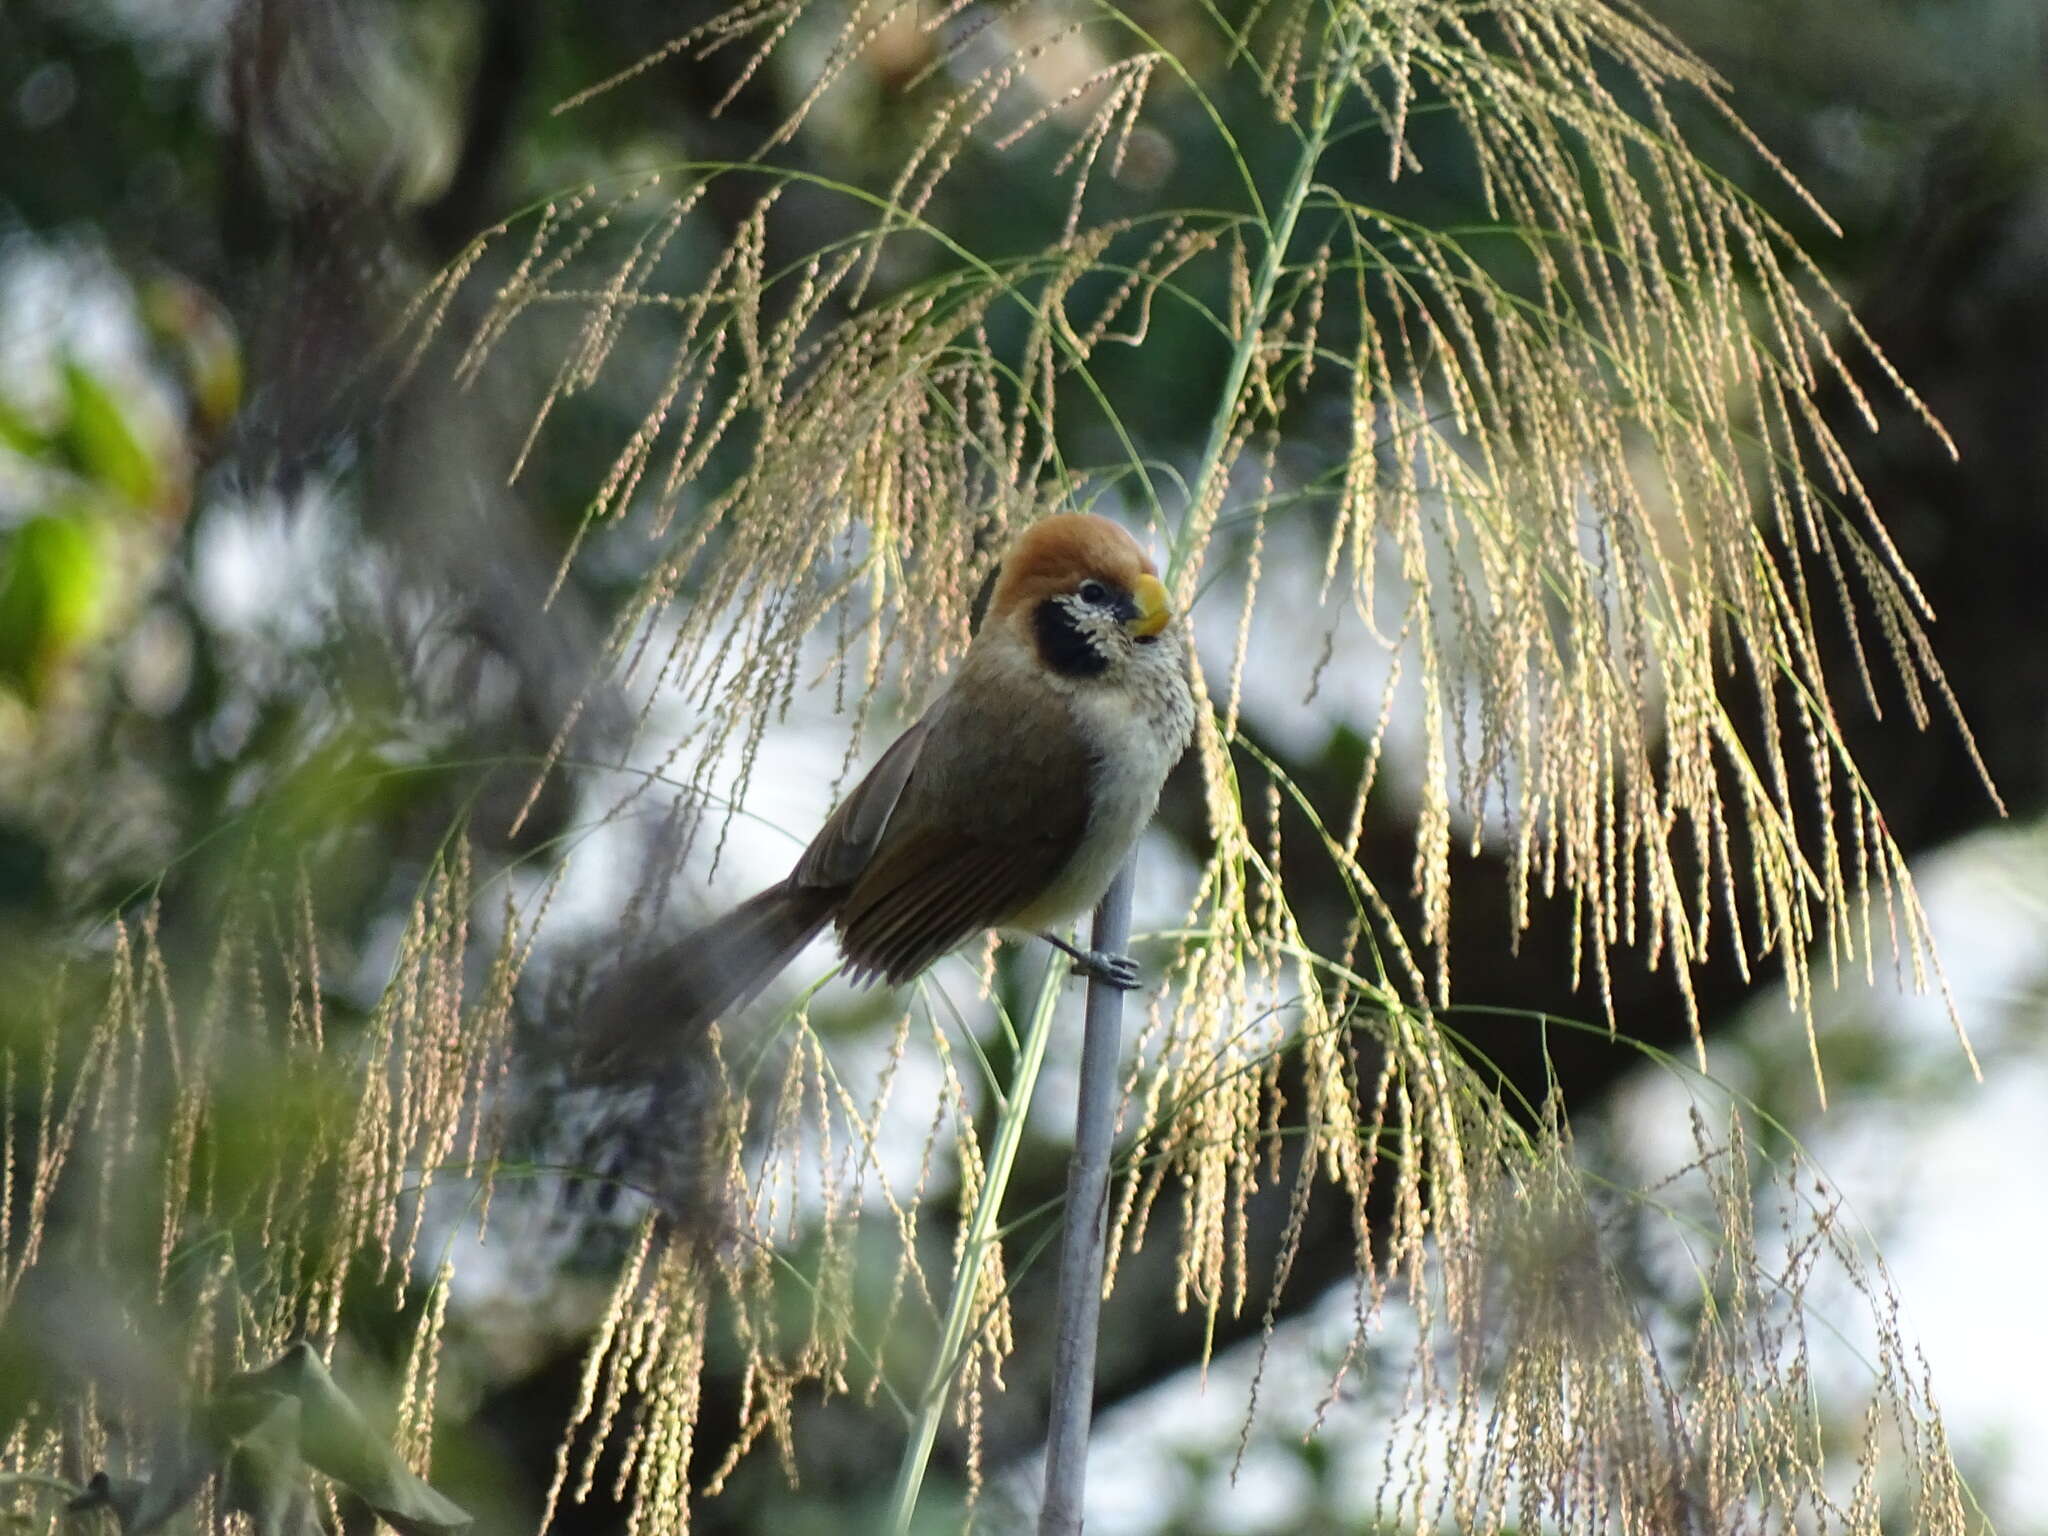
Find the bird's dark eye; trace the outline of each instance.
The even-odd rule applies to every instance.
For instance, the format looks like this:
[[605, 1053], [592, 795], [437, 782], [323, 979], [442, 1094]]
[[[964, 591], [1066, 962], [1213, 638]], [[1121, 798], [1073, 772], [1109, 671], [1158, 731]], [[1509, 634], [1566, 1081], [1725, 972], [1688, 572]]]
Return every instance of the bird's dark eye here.
[[1088, 580], [1081, 585], [1078, 591], [1078, 595], [1084, 603], [1095, 606], [1105, 605], [1109, 598], [1108, 589], [1100, 581]]

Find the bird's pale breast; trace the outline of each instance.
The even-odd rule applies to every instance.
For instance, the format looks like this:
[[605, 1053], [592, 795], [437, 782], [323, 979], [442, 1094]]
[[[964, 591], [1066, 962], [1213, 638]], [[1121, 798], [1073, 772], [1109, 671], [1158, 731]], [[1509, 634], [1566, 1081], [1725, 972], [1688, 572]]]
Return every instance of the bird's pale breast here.
[[1079, 916], [1096, 905], [1154, 814], [1165, 777], [1186, 748], [1192, 733], [1193, 707], [1177, 640], [1142, 648], [1120, 669], [1113, 685], [1075, 687], [1065, 697], [1075, 728], [1087, 745], [1090, 764], [1085, 789], [1090, 811], [1086, 832], [1060, 875], [1006, 926], [1032, 930]]

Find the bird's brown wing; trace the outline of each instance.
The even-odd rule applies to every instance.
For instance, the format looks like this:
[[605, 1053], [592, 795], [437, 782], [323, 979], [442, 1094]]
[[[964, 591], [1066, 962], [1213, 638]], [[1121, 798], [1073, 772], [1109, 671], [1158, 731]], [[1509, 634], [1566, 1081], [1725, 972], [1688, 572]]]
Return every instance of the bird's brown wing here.
[[586, 1081], [620, 1079], [655, 1072], [681, 1042], [695, 1042], [705, 1024], [754, 998], [831, 919], [839, 899], [873, 857], [920, 756], [933, 717], [929, 715], [905, 731], [838, 806], [809, 845], [789, 877], [660, 951], [627, 964], [597, 993], [585, 1009], [576, 1065]]
[[801, 887], [836, 888], [850, 885], [871, 860], [918, 762], [934, 717], [929, 714], [904, 731], [827, 819], [792, 871], [790, 884]]
[[[1060, 877], [1081, 841], [1089, 820], [1091, 762], [1077, 735], [1065, 720], [1038, 720], [1029, 706], [998, 721], [930, 718], [933, 728], [874, 856], [858, 874], [836, 921], [852, 979], [906, 982], [934, 960], [1026, 908]], [[947, 701], [956, 709], [966, 708], [957, 692]]]

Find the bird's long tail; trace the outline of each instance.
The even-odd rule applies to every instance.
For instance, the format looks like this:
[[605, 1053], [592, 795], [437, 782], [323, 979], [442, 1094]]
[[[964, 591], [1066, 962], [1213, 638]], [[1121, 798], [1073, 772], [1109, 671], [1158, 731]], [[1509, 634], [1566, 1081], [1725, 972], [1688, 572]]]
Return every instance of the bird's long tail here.
[[672, 944], [628, 961], [589, 999], [581, 1023], [578, 1055], [584, 1076], [599, 1078], [657, 1075], [671, 1052], [687, 1051], [713, 1021], [755, 998], [830, 921], [839, 892], [784, 880]]

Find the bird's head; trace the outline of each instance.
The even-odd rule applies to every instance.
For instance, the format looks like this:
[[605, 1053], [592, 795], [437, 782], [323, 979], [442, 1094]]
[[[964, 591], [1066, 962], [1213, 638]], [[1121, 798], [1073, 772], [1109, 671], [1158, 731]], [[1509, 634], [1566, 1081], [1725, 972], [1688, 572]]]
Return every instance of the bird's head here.
[[989, 621], [1025, 628], [1047, 668], [1072, 678], [1099, 676], [1162, 636], [1174, 618], [1167, 595], [1152, 563], [1131, 535], [1112, 521], [1092, 514], [1072, 513], [1049, 516], [1024, 531], [1006, 556], [990, 604]]

